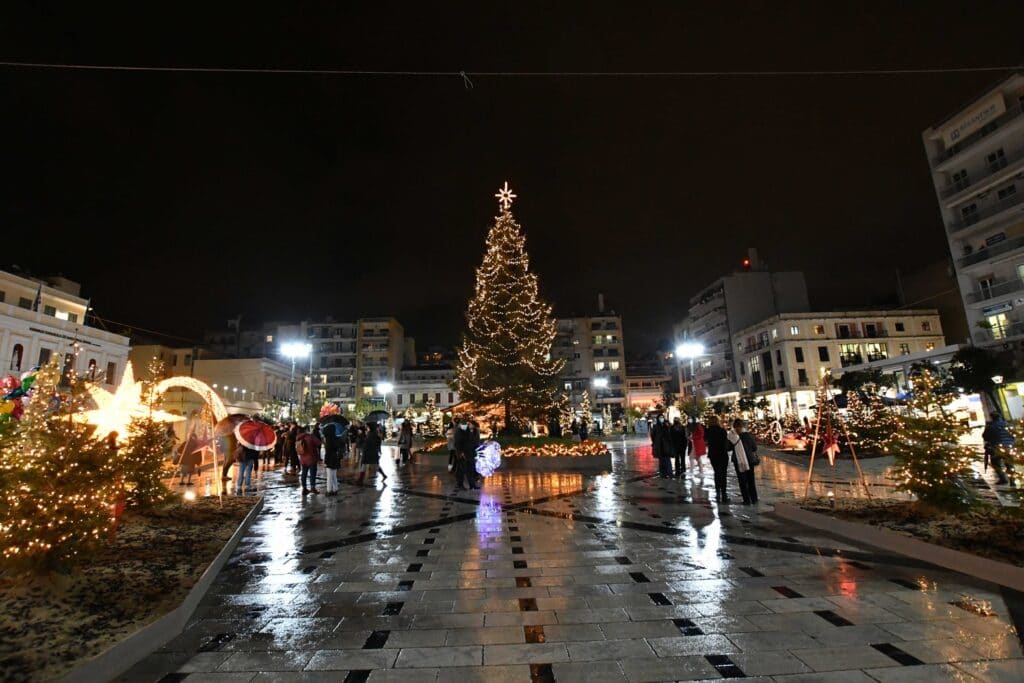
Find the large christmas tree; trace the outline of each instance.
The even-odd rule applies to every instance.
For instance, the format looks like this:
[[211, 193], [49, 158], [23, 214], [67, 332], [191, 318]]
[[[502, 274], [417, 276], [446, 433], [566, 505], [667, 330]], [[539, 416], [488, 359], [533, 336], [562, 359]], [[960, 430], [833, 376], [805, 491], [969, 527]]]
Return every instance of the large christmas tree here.
[[533, 417], [552, 408], [556, 404], [555, 381], [564, 361], [551, 359], [550, 350], [557, 330], [550, 306], [539, 297], [537, 275], [530, 272], [524, 237], [510, 210], [513, 195], [507, 184], [497, 195], [501, 211], [487, 237], [484, 258], [476, 273], [475, 294], [469, 302], [466, 316], [467, 326], [458, 355], [456, 386], [463, 399], [485, 403], [500, 403], [504, 406], [506, 430], [513, 426], [513, 414]]

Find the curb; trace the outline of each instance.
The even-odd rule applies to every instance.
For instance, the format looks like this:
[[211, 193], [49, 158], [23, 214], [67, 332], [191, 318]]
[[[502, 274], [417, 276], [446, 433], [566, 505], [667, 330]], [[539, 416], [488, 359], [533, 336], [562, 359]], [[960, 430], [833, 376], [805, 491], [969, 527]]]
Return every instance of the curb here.
[[954, 571], [1019, 591], [1024, 591], [1024, 568], [976, 556], [909, 537], [892, 530], [838, 519], [824, 514], [807, 511], [786, 503], [775, 503], [775, 514], [782, 518], [817, 530], [830, 532], [838, 536], [936, 565]]
[[179, 606], [151, 623], [141, 628], [101, 653], [77, 666], [62, 677], [59, 683], [102, 683], [113, 680], [174, 637], [181, 633], [199, 603], [205, 596], [217, 575], [263, 508], [264, 497], [260, 496], [256, 504], [242, 521], [237, 529], [200, 577]]

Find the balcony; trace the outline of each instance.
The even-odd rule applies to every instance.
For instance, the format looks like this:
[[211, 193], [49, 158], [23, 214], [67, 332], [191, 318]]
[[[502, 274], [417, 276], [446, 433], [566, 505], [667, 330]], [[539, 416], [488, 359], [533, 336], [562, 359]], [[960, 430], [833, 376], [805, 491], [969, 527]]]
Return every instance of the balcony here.
[[756, 351], [761, 349], [768, 348], [769, 344], [767, 341], [759, 341], [752, 344], [747, 344], [744, 348], [744, 353], [752, 353]]
[[948, 183], [939, 193], [941, 199], [947, 199], [961, 194], [968, 195], [972, 189], [984, 185], [987, 180], [1009, 168], [1024, 158], [1024, 147], [1000, 158], [997, 162], [986, 164], [981, 176], [974, 179], [963, 182]]
[[1015, 192], [1015, 193], [1003, 199], [981, 208], [975, 212], [962, 217], [950, 224], [949, 230], [951, 234], [957, 233], [981, 223], [985, 220], [999, 214], [1024, 202], [1024, 192]]
[[1024, 334], [1024, 322], [1012, 322], [1001, 327], [975, 331], [974, 336], [975, 340], [980, 343], [1001, 343], [1008, 339], [1018, 337]]
[[998, 282], [986, 288], [982, 288], [980, 291], [969, 293], [966, 298], [968, 303], [977, 303], [998, 297], [1021, 291], [1024, 287], [1024, 282], [1019, 278], [1015, 278], [1007, 281]]
[[857, 353], [848, 353], [844, 354], [840, 354], [840, 362], [842, 367], [847, 367], [853, 365], [858, 365], [864, 362], [861, 354]]
[[1002, 241], [961, 258], [957, 262], [958, 267], [963, 268], [967, 267], [993, 259], [1001, 255], [1007, 254], [1017, 250], [1024, 246], [1024, 236], [1020, 236], [1012, 239]]
[[932, 165], [936, 166], [954, 157], [970, 147], [975, 143], [985, 137], [992, 134], [996, 130], [1021, 116], [1023, 105], [1018, 104], [1006, 108], [1005, 112], [991, 121], [981, 129], [965, 137], [952, 146], [931, 158]]

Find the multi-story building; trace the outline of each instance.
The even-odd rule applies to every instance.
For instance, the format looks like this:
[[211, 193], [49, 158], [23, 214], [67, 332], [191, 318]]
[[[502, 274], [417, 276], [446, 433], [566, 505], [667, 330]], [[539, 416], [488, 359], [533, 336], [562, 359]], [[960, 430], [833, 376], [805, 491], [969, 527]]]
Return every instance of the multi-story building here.
[[120, 381], [129, 353], [129, 338], [90, 326], [86, 321], [90, 302], [80, 296], [80, 284], [60, 276], [41, 279], [0, 270], [0, 357], [4, 365], [2, 374], [19, 374], [49, 362], [54, 355], [61, 359], [65, 376], [74, 370], [77, 375], [96, 382], [115, 384]]
[[775, 314], [809, 311], [809, 302], [803, 272], [770, 272], [762, 269], [756, 250], [750, 249], [744, 263], [744, 270], [719, 278], [690, 299], [687, 317], [673, 328], [676, 343], [697, 342], [703, 346], [704, 354], [693, 359], [692, 368], [689, 359], [678, 359], [679, 385], [686, 396], [696, 392], [706, 397], [733, 400], [738, 396], [737, 368], [733, 351], [737, 331]]
[[242, 318], [240, 317], [228, 321], [226, 329], [204, 331], [203, 348], [223, 358], [272, 358], [277, 356], [280, 342], [279, 331], [284, 323], [263, 323], [248, 329], [242, 328]]
[[766, 398], [772, 411], [778, 415], [795, 408], [803, 417], [815, 403], [815, 390], [821, 378], [835, 369], [851, 367], [901, 356], [916, 360], [945, 346], [939, 313], [934, 309], [913, 310], [787, 313], [773, 316], [738, 331], [734, 336], [740, 389], [742, 393]]
[[951, 254], [954, 258], [958, 281], [969, 328], [974, 342], [980, 344], [1003, 344], [1024, 339], [1024, 115], [1024, 73], [1017, 73], [1003, 81], [940, 122], [924, 131], [922, 135]]
[[592, 316], [561, 318], [557, 319], [557, 332], [551, 351], [552, 357], [565, 360], [565, 365], [559, 380], [563, 391], [569, 392], [573, 403], [578, 407], [584, 389], [590, 391], [592, 409], [599, 414], [607, 404], [616, 414], [625, 407], [626, 390], [625, 377], [625, 357], [622, 318], [613, 311], [605, 312], [603, 296], [598, 296], [598, 311]]
[[[630, 361], [626, 366], [627, 403], [630, 408], [637, 409], [645, 412], [653, 410], [659, 405], [664, 405], [666, 392], [671, 391], [672, 375], [667, 371], [662, 362], [662, 353], [637, 361]], [[673, 364], [672, 371], [676, 369]]]
[[401, 369], [394, 385], [394, 396], [389, 396], [389, 400], [394, 408], [400, 410], [415, 406], [422, 407], [431, 398], [440, 410], [447, 410], [459, 402], [459, 393], [450, 385], [455, 377], [454, 369], [449, 366], [429, 365]]

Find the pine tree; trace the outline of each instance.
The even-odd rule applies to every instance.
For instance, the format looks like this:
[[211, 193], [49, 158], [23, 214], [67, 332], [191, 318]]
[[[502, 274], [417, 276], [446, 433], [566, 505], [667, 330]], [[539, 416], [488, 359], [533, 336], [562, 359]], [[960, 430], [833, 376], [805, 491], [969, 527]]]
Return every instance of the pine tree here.
[[82, 411], [81, 393], [74, 393], [61, 399], [56, 396], [61, 373], [56, 358], [39, 371], [33, 393], [23, 417], [0, 443], [0, 550], [5, 565], [24, 570], [60, 570], [85, 550], [100, 541], [113, 525], [111, 506], [118, 494], [110, 464], [114, 456], [109, 442], [94, 438], [92, 427], [73, 417]]
[[426, 419], [423, 428], [424, 436], [431, 437], [436, 437], [441, 436], [444, 430], [443, 421], [443, 414], [437, 407], [433, 397], [428, 397], [425, 405]]
[[115, 469], [115, 477], [123, 480], [127, 505], [136, 508], [149, 508], [165, 500], [169, 494], [163, 482], [166, 457], [172, 445], [172, 441], [167, 431], [167, 425], [153, 419], [152, 411], [159, 409], [160, 398], [155, 389], [156, 381], [165, 375], [163, 363], [155, 359], [148, 366], [148, 375], [151, 379], [143, 381], [142, 400], [150, 410], [150, 415], [133, 418], [129, 425], [127, 437], [118, 452], [118, 457], [111, 462]]
[[567, 393], [561, 392], [558, 397], [557, 408], [557, 413], [560, 430], [562, 435], [567, 437], [571, 432], [573, 415], [570, 397]]
[[581, 396], [580, 406], [581, 416], [581, 421], [586, 425], [588, 432], [593, 418], [592, 407], [589, 392], [588, 390], [584, 389]]
[[940, 379], [928, 369], [923, 369], [913, 379], [912, 394], [908, 406], [910, 414], [902, 419], [902, 428], [896, 433], [894, 475], [898, 482], [897, 487], [916, 496], [919, 501], [944, 508], [959, 507], [971, 503], [970, 493], [960, 480], [969, 475], [973, 453], [970, 448], [961, 444], [960, 439], [968, 430], [953, 415], [945, 410], [949, 402], [948, 397], [940, 392]]
[[877, 451], [877, 445], [866, 428], [871, 418], [871, 409], [860, 397], [859, 391], [852, 390], [847, 392], [846, 423], [847, 429], [855, 449], [866, 452], [873, 452]]
[[484, 403], [499, 403], [504, 406], [506, 429], [513, 423], [513, 409], [533, 418], [555, 406], [555, 379], [565, 363], [551, 358], [551, 348], [556, 332], [556, 324], [549, 305], [539, 298], [537, 274], [530, 272], [524, 237], [510, 210], [512, 195], [507, 185], [499, 194], [501, 212], [488, 233], [483, 261], [476, 272], [475, 294], [469, 302], [466, 316], [467, 326], [459, 350], [455, 382], [462, 399]]

